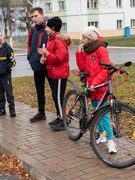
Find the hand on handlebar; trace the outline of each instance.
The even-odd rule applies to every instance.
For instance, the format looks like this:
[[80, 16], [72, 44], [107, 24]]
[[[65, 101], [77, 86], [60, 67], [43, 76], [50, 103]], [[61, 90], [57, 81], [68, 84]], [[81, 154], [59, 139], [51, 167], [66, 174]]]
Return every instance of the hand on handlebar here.
[[89, 89], [91, 90], [89, 91], [95, 91], [94, 86], [95, 85], [91, 85]]

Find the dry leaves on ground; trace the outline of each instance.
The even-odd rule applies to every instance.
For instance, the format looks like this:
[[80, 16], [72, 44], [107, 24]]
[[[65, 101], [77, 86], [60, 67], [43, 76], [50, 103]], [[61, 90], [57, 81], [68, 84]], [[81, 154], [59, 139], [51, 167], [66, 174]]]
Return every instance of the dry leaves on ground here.
[[19, 162], [16, 156], [12, 154], [10, 155], [6, 155], [8, 154], [2, 153], [0, 151], [0, 176], [6, 175], [7, 176], [19, 176], [17, 177], [21, 180], [33, 180], [35, 179], [31, 178], [29, 174], [28, 173]]

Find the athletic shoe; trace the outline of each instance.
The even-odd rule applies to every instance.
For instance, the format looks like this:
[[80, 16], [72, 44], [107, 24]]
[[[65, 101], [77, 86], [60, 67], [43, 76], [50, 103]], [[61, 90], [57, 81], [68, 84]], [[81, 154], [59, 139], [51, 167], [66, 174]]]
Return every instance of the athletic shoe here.
[[107, 144], [108, 152], [109, 154], [113, 153], [117, 153], [116, 145], [113, 140], [109, 141]]
[[5, 109], [0, 109], [0, 115], [6, 115], [6, 113]]
[[44, 114], [40, 114], [39, 111], [34, 117], [30, 119], [30, 122], [35, 122], [43, 120], [46, 120], [46, 116]]
[[63, 125], [63, 120], [60, 120], [59, 123], [51, 125], [51, 128], [56, 131], [60, 131], [65, 130], [64, 123]]
[[97, 144], [102, 143], [107, 141], [106, 137], [105, 136], [101, 136], [101, 134], [98, 139], [96, 141]]
[[60, 118], [56, 118], [54, 121], [47, 123], [51, 126], [57, 124], [61, 121]]

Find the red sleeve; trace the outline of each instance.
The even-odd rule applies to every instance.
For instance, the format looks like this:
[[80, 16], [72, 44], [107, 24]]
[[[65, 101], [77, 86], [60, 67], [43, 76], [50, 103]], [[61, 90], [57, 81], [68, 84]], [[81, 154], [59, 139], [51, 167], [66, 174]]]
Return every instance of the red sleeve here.
[[48, 56], [44, 56], [46, 57], [46, 61], [50, 63], [57, 64], [61, 64], [63, 60], [64, 61], [66, 60], [64, 59], [69, 59], [68, 56], [68, 49], [67, 45], [64, 40], [56, 39], [55, 39], [53, 48], [53, 52], [49, 51], [49, 48], [48, 46], [47, 48], [49, 52], [49, 55]]
[[32, 31], [30, 30], [29, 29], [28, 36], [27, 44], [27, 48], [28, 54], [30, 52], [31, 46], [30, 44], [31, 40]]
[[86, 69], [85, 68], [85, 64], [84, 53], [82, 52], [78, 52], [77, 50], [76, 55], [76, 63], [80, 71], [85, 71]]
[[[108, 70], [106, 69], [102, 66], [98, 67], [101, 69], [97, 76], [94, 78], [91, 84], [93, 85], [97, 85], [105, 82], [106, 80], [107, 82], [108, 74]], [[109, 56], [108, 51], [105, 47], [99, 47], [101, 48], [97, 48], [99, 49], [97, 50], [99, 62], [104, 62], [109, 64], [113, 64], [110, 60]]]

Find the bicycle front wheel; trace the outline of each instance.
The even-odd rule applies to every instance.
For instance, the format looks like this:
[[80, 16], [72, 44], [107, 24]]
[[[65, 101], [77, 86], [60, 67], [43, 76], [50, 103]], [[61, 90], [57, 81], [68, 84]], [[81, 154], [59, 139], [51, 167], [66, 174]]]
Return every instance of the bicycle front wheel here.
[[81, 131], [80, 126], [80, 121], [83, 117], [83, 100], [80, 96], [77, 100], [77, 96], [78, 96], [75, 90], [70, 90], [70, 92], [69, 90], [65, 96], [63, 104], [63, 119], [66, 132], [70, 139], [75, 140], [77, 140], [81, 138], [83, 134]]
[[[135, 164], [135, 139], [131, 138], [133, 135], [133, 129], [135, 126], [135, 109], [124, 104], [119, 104], [118, 108], [113, 110], [113, 114], [110, 106], [103, 109], [96, 115], [91, 128], [91, 135], [90, 133], [91, 144], [95, 153], [100, 160], [108, 165], [112, 167], [119, 168], [125, 168], [131, 166]], [[113, 134], [113, 140], [116, 145], [117, 152], [112, 154], [109, 154], [107, 147], [107, 145], [108, 141], [97, 144], [98, 143], [95, 137], [95, 135], [99, 130], [99, 126], [100, 120], [104, 118], [105, 116], [109, 116], [108, 120], [110, 121]], [[109, 136], [105, 130], [104, 129], [103, 134], [105, 136]], [[131, 123], [131, 127], [127, 127], [125, 126], [130, 126]], [[104, 128], [105, 126], [105, 121], [104, 123]]]

